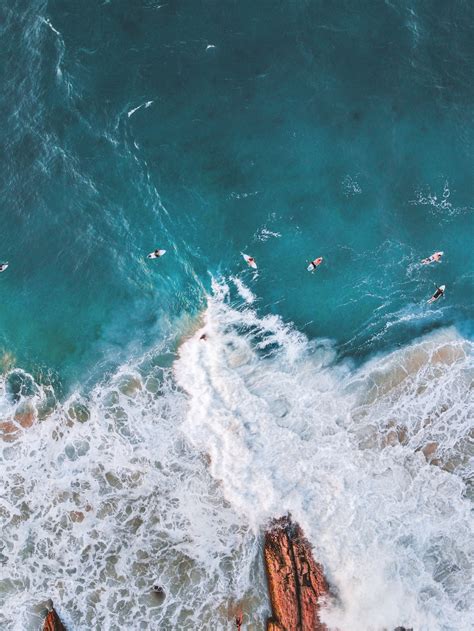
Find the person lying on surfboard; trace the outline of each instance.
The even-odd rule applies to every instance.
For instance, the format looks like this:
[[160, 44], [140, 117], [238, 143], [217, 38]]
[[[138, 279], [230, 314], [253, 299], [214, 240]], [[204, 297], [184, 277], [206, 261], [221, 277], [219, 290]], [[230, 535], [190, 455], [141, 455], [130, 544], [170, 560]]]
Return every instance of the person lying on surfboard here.
[[8, 262], [4, 263], [1, 263], [0, 266], [0, 273], [5, 271], [8, 267], [9, 266]]
[[440, 251], [436, 252], [427, 258], [423, 259], [420, 264], [426, 265], [430, 264], [433, 262], [441, 262], [441, 259], [444, 253], [444, 252]]
[[323, 261], [323, 257], [319, 257], [310, 262], [310, 263], [307, 268], [308, 271], [314, 271]]
[[257, 269], [257, 265], [255, 260], [254, 258], [243, 253], [242, 254], [242, 255], [244, 259], [251, 268], [256, 269]]
[[439, 299], [440, 297], [444, 296], [445, 290], [445, 285], [440, 285], [442, 286], [438, 287], [432, 297], [427, 301], [429, 305], [430, 304], [433, 303]]
[[160, 249], [155, 249], [154, 251], [147, 255], [147, 258], [154, 259], [154, 258], [158, 258], [162, 256], [166, 253], [166, 250]]

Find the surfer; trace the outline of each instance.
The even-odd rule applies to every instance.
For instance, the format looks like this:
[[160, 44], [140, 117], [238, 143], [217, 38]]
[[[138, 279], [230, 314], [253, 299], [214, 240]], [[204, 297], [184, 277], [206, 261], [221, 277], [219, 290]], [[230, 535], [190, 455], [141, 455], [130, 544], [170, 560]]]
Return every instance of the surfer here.
[[307, 268], [308, 271], [314, 271], [323, 261], [323, 257], [319, 257], [310, 262], [310, 263]]
[[440, 251], [434, 253], [430, 256], [422, 260], [421, 263], [423, 265], [427, 265], [432, 263], [433, 262], [441, 262], [441, 259], [444, 253], [444, 252]]
[[8, 267], [9, 266], [8, 262], [4, 263], [1, 263], [0, 266], [0, 273], [5, 271]]
[[441, 285], [441, 286], [436, 288], [436, 290], [432, 296], [427, 302], [430, 304], [436, 302], [440, 297], [444, 296], [445, 289], [445, 285]]
[[162, 256], [166, 253], [166, 250], [160, 249], [155, 249], [154, 251], [147, 255], [147, 258], [153, 259], [158, 258]]
[[242, 254], [242, 255], [244, 259], [251, 268], [256, 269], [257, 269], [257, 265], [255, 260], [254, 258], [243, 253]]

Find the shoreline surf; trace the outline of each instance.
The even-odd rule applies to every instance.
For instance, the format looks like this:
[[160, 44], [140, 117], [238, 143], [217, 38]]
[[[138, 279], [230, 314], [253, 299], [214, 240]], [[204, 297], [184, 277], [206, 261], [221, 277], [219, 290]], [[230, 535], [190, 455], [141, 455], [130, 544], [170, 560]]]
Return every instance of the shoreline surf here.
[[[18, 610], [25, 630], [31, 627], [31, 604], [50, 597], [64, 609], [66, 626], [127, 624], [132, 620], [154, 620], [166, 629], [211, 623], [217, 628], [225, 628], [229, 598], [251, 600], [255, 624], [268, 612], [261, 561], [261, 530], [278, 512], [291, 511], [299, 521], [338, 590], [344, 608], [322, 611], [323, 620], [330, 625], [354, 629], [405, 624], [420, 629], [468, 628], [469, 610], [465, 564], [469, 527], [467, 490], [466, 395], [461, 383], [472, 369], [472, 344], [449, 330], [426, 336], [403, 349], [372, 359], [360, 368], [338, 363], [331, 343], [311, 341], [273, 314], [260, 318], [244, 300], [237, 310], [229, 304], [229, 287], [221, 281], [210, 298], [203, 327], [182, 342], [176, 360], [164, 367], [149, 357], [143, 366], [124, 366], [108, 384], [98, 385], [89, 399], [59, 403], [50, 413], [0, 446], [6, 469], [8, 508], [1, 527], [13, 547], [7, 554], [10, 582], [3, 594], [3, 611]], [[149, 607], [147, 592], [154, 581], [164, 586], [167, 597], [160, 607]], [[109, 608], [113, 592], [126, 608]], [[438, 594], [435, 601], [424, 598], [426, 591]], [[62, 570], [57, 567], [58, 554], [66, 560]], [[21, 555], [24, 570], [12, 562]], [[356, 585], [350, 567], [358, 567]], [[54, 551], [51, 560], [40, 551]]]

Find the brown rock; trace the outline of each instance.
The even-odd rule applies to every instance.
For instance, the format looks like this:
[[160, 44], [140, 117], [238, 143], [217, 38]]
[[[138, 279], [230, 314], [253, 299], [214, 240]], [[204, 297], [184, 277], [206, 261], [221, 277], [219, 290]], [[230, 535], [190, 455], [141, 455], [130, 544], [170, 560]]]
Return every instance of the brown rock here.
[[438, 448], [438, 443], [434, 442], [428, 442], [421, 450], [425, 457], [429, 463], [432, 459]]
[[84, 513], [80, 511], [69, 511], [69, 516], [72, 522], [79, 523], [81, 523], [84, 519]]
[[290, 518], [283, 518], [276, 521], [271, 529], [266, 533], [264, 553], [268, 584], [273, 614], [267, 623], [267, 631], [327, 631], [327, 627], [319, 620], [320, 598], [329, 594], [329, 588], [320, 565], [314, 561], [310, 545], [304, 537], [302, 530], [297, 524], [292, 524]]
[[0, 421], [0, 438], [8, 442], [15, 440], [22, 428], [27, 429], [31, 427], [36, 421], [36, 412], [32, 404], [28, 402], [18, 407], [13, 420], [6, 420]]
[[49, 610], [44, 622], [43, 627], [43, 631], [66, 631], [66, 630], [54, 608], [51, 606], [50, 610]]
[[242, 612], [239, 611], [236, 616], [235, 618], [235, 622], [237, 630], [237, 631], [241, 631], [241, 629], [243, 622], [243, 616]]

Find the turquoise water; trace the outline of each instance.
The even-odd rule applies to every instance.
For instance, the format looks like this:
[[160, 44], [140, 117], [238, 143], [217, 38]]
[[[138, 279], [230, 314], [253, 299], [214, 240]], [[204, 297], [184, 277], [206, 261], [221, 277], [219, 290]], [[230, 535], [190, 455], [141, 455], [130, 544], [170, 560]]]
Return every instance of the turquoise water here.
[[[472, 6], [468, 3], [344, 3], [195, 3], [115, 2], [87, 4], [63, 1], [44, 3], [7, 2], [2, 9], [3, 59], [2, 70], [3, 152], [0, 254], [12, 267], [0, 278], [2, 347], [29, 371], [53, 371], [66, 389], [93, 374], [95, 379], [121, 361], [154, 345], [183, 311], [199, 311], [212, 276], [243, 271], [242, 249], [256, 257], [261, 272], [252, 284], [259, 298], [258, 309], [277, 312], [312, 336], [333, 338], [344, 354], [359, 356], [402, 344], [431, 328], [454, 323], [465, 331], [472, 306], [473, 152]], [[428, 311], [424, 303], [435, 283], [447, 285], [446, 299]], [[412, 265], [439, 248], [446, 253], [443, 265], [421, 269]], [[321, 254], [327, 261], [315, 276], [305, 273], [305, 261]], [[161, 261], [145, 261], [145, 254], [156, 247], [165, 247], [169, 254]], [[264, 229], [282, 236], [265, 239]]]
[[[0, 5], [1, 94], [0, 261], [10, 262], [0, 279], [0, 628], [10, 631], [34, 631], [41, 626], [46, 599], [52, 598], [68, 629], [77, 631], [230, 629], [237, 609], [243, 610], [245, 631], [259, 631], [269, 613], [262, 559], [262, 533], [272, 519], [289, 512], [302, 527], [337, 597], [321, 611], [328, 628], [343, 631], [389, 631], [401, 625], [421, 631], [471, 631], [474, 618], [472, 488], [474, 155], [474, 6], [466, 1], [173, 0], [7, 0]], [[428, 307], [435, 284], [446, 284], [446, 297]], [[421, 267], [420, 260], [441, 249], [443, 262]], [[307, 261], [321, 255], [325, 263], [313, 274], [306, 272]], [[242, 252], [256, 257], [258, 273], [246, 267]], [[155, 247], [168, 250], [159, 261], [145, 258]], [[152, 586], [161, 585], [165, 595], [158, 600]]]

